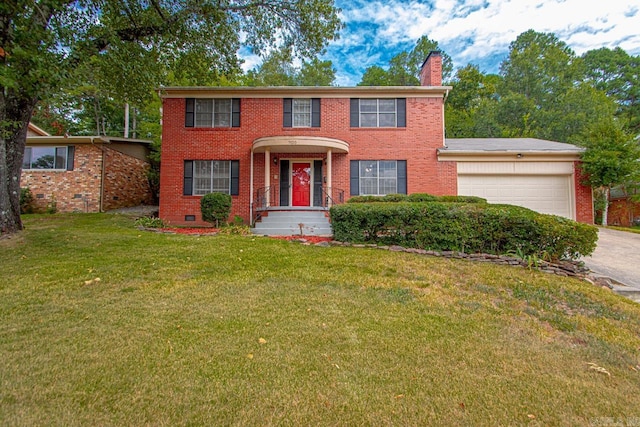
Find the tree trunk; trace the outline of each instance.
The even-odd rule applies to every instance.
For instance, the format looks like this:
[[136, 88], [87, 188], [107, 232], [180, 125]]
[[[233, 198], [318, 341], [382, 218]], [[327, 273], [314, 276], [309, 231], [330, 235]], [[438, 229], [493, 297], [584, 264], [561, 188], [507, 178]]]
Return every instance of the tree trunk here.
[[0, 93], [0, 234], [11, 234], [23, 229], [23, 225], [20, 216], [20, 179], [29, 122], [37, 99], [17, 93], [12, 90], [6, 90]]
[[603, 210], [602, 225], [607, 227], [608, 223], [608, 212], [609, 204], [610, 188], [606, 186], [603, 190], [604, 196], [604, 206]]

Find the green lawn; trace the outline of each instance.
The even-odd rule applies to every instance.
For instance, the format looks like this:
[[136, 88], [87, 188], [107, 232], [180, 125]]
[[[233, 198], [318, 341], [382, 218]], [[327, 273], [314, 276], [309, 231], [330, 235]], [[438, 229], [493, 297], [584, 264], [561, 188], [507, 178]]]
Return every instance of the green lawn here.
[[308, 246], [269, 238], [238, 236], [190, 236], [141, 232], [134, 227], [132, 219], [117, 214], [25, 216], [26, 231], [18, 237], [0, 240], [0, 425], [517, 425], [585, 425], [611, 422], [640, 423], [640, 306], [585, 282], [514, 268], [361, 248]]

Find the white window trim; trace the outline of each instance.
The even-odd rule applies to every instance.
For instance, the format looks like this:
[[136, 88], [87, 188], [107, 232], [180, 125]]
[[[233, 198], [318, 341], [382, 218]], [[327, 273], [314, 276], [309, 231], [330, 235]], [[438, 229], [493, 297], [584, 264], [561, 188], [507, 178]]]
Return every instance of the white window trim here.
[[[210, 98], [204, 99], [196, 98], [194, 102], [194, 127], [199, 128], [225, 128], [233, 126], [233, 100], [230, 98]], [[215, 126], [216, 119], [216, 115], [221, 113], [216, 113], [216, 103], [221, 101], [229, 101], [230, 105], [229, 110], [229, 122], [228, 126]], [[202, 102], [211, 102], [211, 114], [210, 121], [208, 125], [200, 124], [198, 122], [198, 104]], [[224, 113], [225, 115], [228, 113]]]
[[[362, 112], [362, 98], [358, 104], [359, 122], [361, 128], [398, 128], [398, 105], [397, 98], [376, 98], [376, 126], [362, 126], [362, 114], [374, 114], [374, 112]], [[394, 100], [394, 109], [393, 113], [395, 118], [393, 126], [380, 126], [380, 100]], [[382, 114], [391, 114], [391, 111], [387, 112], [386, 111]]]
[[[363, 191], [362, 179], [373, 179], [373, 177], [364, 177], [359, 173], [358, 179], [359, 183], [359, 194], [366, 196], [384, 196], [388, 194], [393, 194], [397, 193], [398, 185], [398, 164], [397, 160], [375, 160], [377, 173], [375, 178], [376, 180], [376, 187], [378, 192], [374, 194], [372, 193], [368, 193]], [[391, 193], [380, 193], [380, 161], [385, 162], [394, 162], [395, 166], [395, 174], [394, 178], [396, 183], [395, 188], [395, 192]], [[358, 165], [359, 169], [364, 161], [366, 163], [374, 161], [366, 161], [360, 160]], [[384, 177], [386, 180], [392, 177]]]
[[[294, 128], [307, 128], [312, 127], [313, 106], [313, 102], [311, 98], [292, 98], [291, 114], [292, 126]], [[309, 110], [308, 115], [308, 121], [304, 125], [296, 124], [296, 114], [300, 115], [304, 114], [300, 112], [296, 112], [296, 104], [301, 101], [308, 101]]]
[[[227, 177], [228, 181], [228, 187], [225, 192], [227, 194], [231, 194], [231, 185], [232, 181], [231, 177], [232, 173], [231, 168], [231, 161], [227, 160], [194, 160], [192, 166], [192, 195], [197, 196], [202, 196], [211, 192], [222, 192], [218, 189], [213, 190], [213, 182], [214, 178], [213, 169], [213, 163], [216, 162], [227, 163], [229, 172]], [[203, 193], [199, 192], [200, 190], [196, 188], [196, 163], [203, 162], [211, 163], [211, 172], [209, 176], [209, 185], [208, 190]]]
[[[66, 171], [68, 166], [68, 158], [69, 154], [68, 150], [68, 146], [50, 146], [33, 146], [25, 147], [25, 156], [26, 154], [26, 149], [30, 149], [29, 168], [22, 167], [22, 170], [37, 171]], [[55, 153], [57, 152], [57, 149], [64, 149], [64, 166], [61, 168], [55, 168], [55, 154], [54, 155], [54, 168], [32, 168], [33, 160], [33, 148], [53, 148]], [[23, 160], [23, 165], [24, 167], [24, 158]]]

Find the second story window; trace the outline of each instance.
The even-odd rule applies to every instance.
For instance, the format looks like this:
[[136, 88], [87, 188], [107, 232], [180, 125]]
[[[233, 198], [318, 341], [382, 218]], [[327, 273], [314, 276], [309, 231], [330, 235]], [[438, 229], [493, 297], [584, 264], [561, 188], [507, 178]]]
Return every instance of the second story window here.
[[185, 123], [185, 127], [216, 128], [240, 127], [240, 99], [204, 99], [186, 98]]
[[320, 127], [320, 98], [293, 98], [285, 98], [283, 101], [283, 127]]
[[195, 127], [231, 127], [231, 99], [195, 99]]
[[406, 99], [402, 98], [387, 98], [375, 99], [364, 98], [362, 99], [351, 99], [351, 108], [350, 117], [351, 127], [372, 128], [383, 128], [406, 127]]
[[292, 127], [311, 127], [311, 99], [292, 99], [293, 115], [293, 120]]

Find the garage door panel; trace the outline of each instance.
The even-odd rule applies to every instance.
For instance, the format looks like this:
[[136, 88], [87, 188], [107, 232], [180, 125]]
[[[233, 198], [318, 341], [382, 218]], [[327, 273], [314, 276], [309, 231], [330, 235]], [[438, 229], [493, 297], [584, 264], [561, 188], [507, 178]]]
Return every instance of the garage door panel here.
[[502, 203], [523, 206], [539, 212], [553, 214], [573, 218], [573, 199], [571, 189], [571, 176], [527, 175], [458, 175], [458, 194], [482, 197], [486, 199], [491, 203]]

